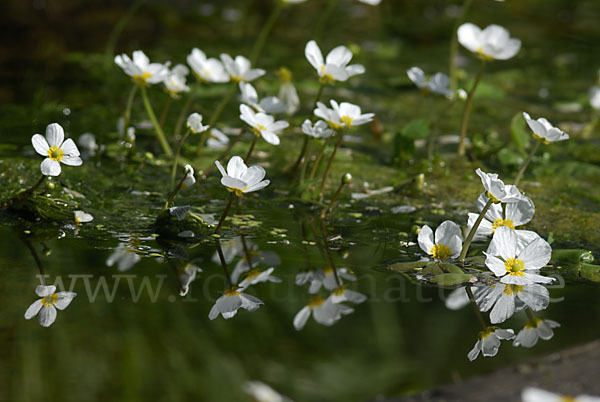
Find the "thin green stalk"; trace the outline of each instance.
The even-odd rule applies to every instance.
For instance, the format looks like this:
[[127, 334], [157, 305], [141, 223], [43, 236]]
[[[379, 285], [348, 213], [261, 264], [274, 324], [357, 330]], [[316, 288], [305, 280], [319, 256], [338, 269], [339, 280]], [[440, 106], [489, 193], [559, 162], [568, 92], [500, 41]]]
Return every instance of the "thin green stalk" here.
[[228, 283], [230, 289], [233, 288], [233, 284], [232, 284], [230, 275], [227, 268], [227, 264], [220, 244], [220, 240], [219, 239], [215, 239], [216, 246], [218, 255]]
[[525, 311], [528, 318], [532, 323], [534, 323], [536, 322], [536, 318], [530, 308], [526, 308]]
[[340, 130], [338, 139], [336, 143], [335, 147], [328, 161], [320, 186], [320, 194], [319, 198], [322, 199], [323, 195], [324, 188], [328, 177], [336, 154], [343, 140], [345, 130]]
[[323, 209], [321, 215], [321, 219], [325, 219], [329, 214], [335, 205], [343, 188], [346, 184], [345, 180], [342, 179], [340, 185], [334, 194], [332, 198], [328, 207]]
[[248, 164], [258, 139], [258, 135], [254, 135], [254, 137], [250, 147], [248, 151], [244, 160], [245, 163]]
[[459, 263], [464, 266], [464, 261], [473, 238], [475, 234], [485, 215], [493, 202], [491, 198], [490, 198], [483, 208], [473, 226], [469, 232], [466, 239], [463, 244], [461, 252], [459, 256]]
[[114, 51], [116, 47], [117, 40], [124, 29], [137, 11], [147, 0], [138, 0], [132, 5], [122, 17], [118, 20], [110, 34], [105, 50], [105, 67], [107, 71], [113, 61]]
[[[291, 172], [295, 172], [300, 165], [302, 163], [307, 150], [309, 139], [306, 134], [304, 140], [299, 156], [290, 170]], [[322, 95], [325, 87], [327, 83], [321, 83], [314, 102], [313, 101], [313, 106], [312, 110], [314, 110]], [[314, 113], [311, 121], [314, 122]]]
[[129, 93], [126, 108], [123, 117], [123, 129], [121, 133], [121, 138], [125, 139], [130, 120], [131, 116], [131, 112], [134, 98], [136, 93], [138, 89], [138, 85], [133, 83], [133, 86]]
[[242, 235], [240, 236], [244, 252], [248, 265], [250, 272], [252, 269], [252, 265], [250, 252], [248, 248], [247, 244], [245, 240], [245, 237], [246, 236]]
[[282, 10], [284, 5], [284, 1], [277, 0], [276, 4], [264, 25], [257, 38], [255, 42], [252, 50], [250, 54], [250, 60], [252, 65], [255, 65], [258, 58], [274, 25]]
[[322, 14], [316, 25], [316, 28], [314, 32], [313, 37], [317, 40], [319, 39], [322, 33], [333, 13], [337, 7], [339, 0], [329, 0], [329, 1], [325, 10]]
[[40, 278], [43, 286], [46, 286], [45, 275], [44, 269], [40, 259], [39, 258], [35, 249], [29, 241], [22, 238], [22, 239], [26, 246], [29, 250], [33, 258], [40, 273]]
[[145, 86], [140, 86], [141, 93], [143, 102], [147, 113], [154, 127], [156, 135], [160, 143], [163, 150], [168, 157], [172, 157], [173, 153], [170, 146], [167, 141], [163, 131], [155, 115], [149, 100]]
[[170, 187], [172, 187], [174, 183], [178, 164], [179, 157], [182, 149], [183, 145], [187, 139], [191, 132], [189, 129], [188, 129], [179, 143], [176, 150], [173, 162], [171, 173], [170, 183]]
[[196, 91], [198, 87], [198, 84], [195, 84], [191, 89], [183, 106], [178, 117], [175, 128], [174, 133], [174, 138], [177, 138], [179, 135], [183, 126], [183, 122], [184, 122], [187, 115]]
[[453, 27], [450, 44], [449, 67], [450, 88], [455, 91], [457, 87], [456, 66], [456, 57], [458, 52], [458, 48], [457, 31], [459, 27], [464, 21], [469, 10], [474, 0], [464, 0], [462, 7], [461, 15], [457, 19]]
[[525, 171], [532, 160], [534, 155], [538, 149], [542, 141], [536, 140], [536, 142], [527, 158], [524, 162], [519, 171], [515, 179], [514, 184], [517, 187]]
[[328, 143], [328, 140], [325, 140], [325, 141], [319, 152], [316, 157], [309, 177], [311, 180], [315, 177], [319, 167]]
[[167, 201], [165, 202], [164, 209], [170, 208], [168, 207], [172, 204], [174, 199], [177, 194], [181, 189], [184, 182], [188, 174], [184, 174], [184, 175], [180, 181], [177, 185], [172, 191], [169, 195]]
[[321, 235], [323, 240], [323, 242], [327, 256], [334, 274], [334, 277], [339, 288], [343, 287], [342, 286], [342, 282], [339, 277], [334, 262], [331, 252], [328, 245], [326, 231], [325, 227], [324, 222], [322, 219], [320, 222]]
[[488, 327], [488, 326], [477, 304], [475, 299], [471, 288], [471, 284], [467, 284], [466, 289], [467, 294], [474, 311], [484, 331], [486, 331]]
[[[232, 81], [225, 95], [215, 109], [208, 123], [208, 127], [213, 127], [221, 115], [224, 109], [231, 99], [232, 98], [238, 84], [236, 81]], [[200, 154], [209, 134], [208, 130], [201, 134], [200, 143], [199, 141], [197, 154], [200, 155]]]
[[465, 153], [465, 141], [468, 125], [468, 121], [473, 100], [475, 92], [482, 76], [484, 69], [485, 64], [485, 60], [482, 59], [479, 70], [476, 76], [475, 80], [466, 100], [462, 118], [461, 127], [460, 137], [458, 151], [458, 156], [463, 157]]
[[[306, 162], [302, 163], [299, 180], [299, 184], [302, 185], [304, 182], [305, 177], [308, 164], [308, 161], [304, 161]], [[310, 142], [307, 142], [307, 154], [311, 155], [309, 151], [311, 147]], [[308, 140], [308, 136], [306, 136], [307, 138]]]
[[162, 110], [159, 122], [161, 127], [164, 127], [164, 125], [170, 106], [172, 102], [173, 98], [169, 96], [169, 97]]
[[232, 204], [234, 197], [235, 199], [235, 194], [236, 193], [232, 192], [221, 217], [218, 224], [217, 228], [215, 230], [214, 234], [219, 234], [222, 227], [225, 221], [227, 215]]

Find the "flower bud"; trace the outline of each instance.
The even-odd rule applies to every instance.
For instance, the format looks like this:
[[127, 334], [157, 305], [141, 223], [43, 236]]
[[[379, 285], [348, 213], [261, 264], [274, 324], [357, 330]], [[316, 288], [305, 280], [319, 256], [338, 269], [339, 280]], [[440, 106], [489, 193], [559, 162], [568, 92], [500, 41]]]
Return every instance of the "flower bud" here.
[[347, 173], [343, 175], [341, 181], [342, 185], [345, 185], [351, 183], [352, 179], [352, 175], [349, 173]]

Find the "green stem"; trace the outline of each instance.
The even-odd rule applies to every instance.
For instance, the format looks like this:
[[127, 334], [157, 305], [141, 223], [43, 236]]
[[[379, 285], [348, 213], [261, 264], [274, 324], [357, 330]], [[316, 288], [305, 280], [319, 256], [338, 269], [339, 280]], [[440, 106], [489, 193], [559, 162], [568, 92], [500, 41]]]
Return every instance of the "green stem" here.
[[105, 67], [107, 70], [113, 61], [114, 52], [116, 45], [118, 39], [123, 30], [127, 25], [137, 11], [147, 0], [137, 0], [129, 9], [118, 21], [114, 26], [109, 37], [105, 50]]
[[133, 103], [134, 98], [138, 88], [138, 84], [134, 84], [132, 88], [129, 93], [126, 108], [123, 117], [123, 130], [121, 134], [121, 138], [125, 139], [131, 116], [131, 111]]
[[527, 158], [524, 162], [519, 171], [515, 179], [514, 184], [517, 187], [525, 171], [532, 160], [534, 155], [538, 149], [542, 141], [536, 140], [536, 142]]
[[345, 130], [340, 130], [338, 139], [336, 143], [335, 147], [328, 161], [325, 172], [324, 172], [320, 187], [320, 194], [319, 198], [322, 199], [323, 195], [324, 188], [328, 177], [336, 154], [343, 140]]
[[534, 323], [536, 322], [536, 318], [530, 308], [526, 308], [525, 311], [528, 318], [532, 323]]
[[233, 288], [233, 284], [232, 284], [230, 275], [227, 268], [227, 264], [221, 247], [219, 239], [215, 239], [216, 246], [218, 255], [227, 280], [230, 289]]
[[457, 31], [459, 27], [465, 19], [466, 15], [472, 4], [474, 0], [464, 0], [462, 7], [461, 15], [457, 19], [454, 24], [452, 33], [451, 38], [450, 46], [449, 65], [449, 69], [450, 87], [454, 92], [457, 88], [456, 65], [456, 57], [458, 52], [458, 48]]
[[486, 331], [488, 327], [482, 314], [477, 304], [475, 299], [471, 288], [471, 284], [467, 284], [466, 289], [466, 291], [474, 311], [484, 331]]
[[218, 224], [217, 228], [215, 230], [214, 234], [219, 234], [222, 227], [225, 221], [225, 219], [228, 213], [236, 193], [232, 192]]
[[329, 206], [325, 209], [323, 209], [321, 215], [321, 219], [325, 219], [329, 214], [335, 205], [340, 194], [342, 190], [346, 183], [342, 180], [340, 185], [334, 194], [330, 202]]
[[[302, 163], [299, 180], [299, 184], [302, 185], [304, 182], [305, 177], [308, 164], [308, 163], [307, 159], [304, 163]], [[307, 153], [310, 154], [308, 151], [309, 150], [311, 146], [309, 141], [307, 141], [307, 149]], [[308, 136], [305, 137], [307, 137], [306, 140], [308, 140]]]
[[254, 137], [250, 147], [248, 151], [244, 160], [244, 161], [247, 166], [249, 162], [254, 149], [258, 139], [258, 135], [254, 135]]
[[163, 131], [158, 121], [150, 103], [145, 86], [140, 86], [141, 93], [143, 102], [147, 113], [154, 127], [156, 135], [160, 143], [163, 150], [168, 157], [172, 157], [173, 153], [167, 141]]
[[169, 97], [162, 110], [160, 118], [159, 123], [161, 127], [164, 127], [164, 125], [166, 118], [168, 112], [173, 98], [169, 96]]
[[276, 21], [282, 10], [284, 5], [283, 1], [277, 0], [276, 4], [260, 32], [254, 45], [250, 55], [250, 59], [251, 65], [255, 65], [257, 60], [272, 29]]
[[[306, 134], [304, 140], [299, 156], [290, 170], [291, 172], [295, 172], [302, 162], [306, 153], [308, 145], [309, 139]], [[326, 83], [321, 83], [314, 102], [313, 103], [313, 110], [315, 109], [317, 104], [321, 98], [323, 92], [325, 87]], [[314, 114], [311, 120], [314, 122]]]
[[170, 183], [170, 187], [172, 187], [174, 183], [178, 164], [179, 157], [182, 149], [183, 145], [190, 134], [190, 130], [188, 129], [179, 143], [176, 150], [173, 162], [171, 173]]
[[485, 64], [485, 60], [482, 59], [481, 62], [480, 67], [472, 87], [468, 95], [463, 113], [461, 125], [460, 139], [459, 143], [458, 152], [458, 157], [463, 157], [465, 153], [465, 141], [468, 125], [468, 121], [473, 100], [475, 92], [482, 76], [484, 69]]
[[329, 0], [327, 7], [321, 16], [316, 25], [316, 29], [315, 29], [313, 37], [317, 40], [319, 39], [325, 27], [331, 16], [337, 7], [339, 0]]
[[165, 209], [169, 208], [170, 205], [172, 205], [174, 199], [177, 194], [181, 189], [184, 182], [188, 174], [184, 174], [184, 175], [180, 181], [177, 185], [169, 195], [167, 200], [164, 206], [164, 210]]
[[473, 238], [479, 226], [488, 210], [494, 201], [490, 198], [485, 205], [470, 231], [469, 232], [466, 239], [463, 244], [461, 252], [459, 258], [459, 263], [464, 266], [464, 261]]
[[184, 122], [187, 115], [193, 99], [197, 88], [198, 88], [198, 83], [192, 87], [182, 108], [178, 117], [175, 128], [174, 133], [174, 138], [177, 138], [179, 135], [183, 126], [183, 122]]
[[334, 277], [339, 288], [343, 287], [342, 286], [342, 282], [339, 277], [334, 262], [333, 258], [331, 254], [331, 251], [328, 245], [325, 226], [323, 220], [321, 220], [320, 223], [321, 234], [323, 241], [323, 242], [327, 256], [334, 274]]
[[327, 141], [326, 139], [316, 158], [312, 168], [311, 171], [309, 178], [312, 180], [316, 175], [318, 168], [319, 167], [328, 143], [328, 139]]
[[[221, 115], [224, 109], [231, 99], [232, 98], [238, 84], [236, 81], [232, 81], [225, 95], [215, 109], [208, 123], [208, 127], [213, 127]], [[199, 141], [197, 154], [200, 155], [202, 148], [208, 137], [209, 133], [208, 130], [201, 134], [200, 143]]]
[[249, 270], [251, 271], [252, 269], [251, 256], [245, 240], [245, 236], [243, 235], [240, 236], [244, 252], [245, 255], [248, 263]]

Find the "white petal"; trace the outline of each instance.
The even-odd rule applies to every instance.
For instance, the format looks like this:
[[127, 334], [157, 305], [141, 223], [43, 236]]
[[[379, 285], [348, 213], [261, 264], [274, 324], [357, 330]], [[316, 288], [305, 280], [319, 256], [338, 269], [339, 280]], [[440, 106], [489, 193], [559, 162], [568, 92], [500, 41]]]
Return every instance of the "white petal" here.
[[77, 156], [81, 155], [76, 145], [73, 140], [69, 138], [69, 139], [65, 140], [60, 147], [63, 151], [65, 155]]
[[310, 40], [306, 45], [305, 50], [305, 55], [310, 64], [318, 71], [320, 72], [320, 68], [324, 65], [323, 57], [321, 52], [318, 46], [314, 40]]
[[45, 138], [41, 135], [39, 134], [35, 134], [32, 138], [32, 144], [34, 148], [37, 153], [43, 156], [48, 156], [49, 145]]
[[497, 255], [502, 257], [505, 261], [509, 258], [514, 258], [517, 254], [517, 236], [514, 230], [509, 228], [510, 227], [502, 226], [496, 229], [493, 236], [492, 243], [494, 243], [493, 250], [495, 250]]
[[273, 132], [265, 130], [266, 131], [261, 131], [261, 135], [265, 140], [267, 142], [270, 144], [274, 145], [278, 145], [280, 144], [280, 140], [278, 136]]
[[71, 302], [76, 295], [76, 293], [74, 292], [59, 292], [58, 294], [57, 292], [58, 299], [55, 305], [57, 309], [62, 310], [64, 310]]
[[45, 158], [42, 162], [40, 167], [41, 169], [42, 174], [48, 176], [56, 176], [60, 175], [61, 171], [60, 163], [49, 158]]
[[42, 302], [40, 298], [33, 303], [29, 306], [24, 315], [25, 319], [30, 319], [36, 315], [37, 315], [40, 310], [42, 307]]
[[293, 322], [293, 324], [296, 330], [301, 330], [305, 325], [310, 315], [311, 310], [308, 306], [304, 306], [295, 316]]
[[234, 156], [230, 158], [227, 167], [227, 171], [228, 175], [236, 179], [241, 179], [247, 171], [247, 167], [244, 162], [242, 158], [238, 156]]
[[216, 165], [219, 171], [222, 175], [223, 177], [227, 176], [227, 174], [225, 170], [219, 161], [215, 161], [215, 165]]
[[40, 311], [38, 315], [39, 323], [44, 327], [48, 327], [55, 321], [56, 317], [57, 314], [56, 309], [54, 306], [50, 305], [51, 306], [43, 306]]
[[46, 286], [40, 285], [36, 287], [35, 292], [38, 296], [43, 297], [52, 294], [56, 292], [56, 286], [50, 285], [52, 286]]
[[458, 40], [460, 44], [472, 52], [476, 52], [481, 44], [479, 37], [481, 34], [481, 29], [475, 25], [471, 23], [465, 23], [460, 26], [457, 31]]
[[502, 323], [513, 315], [515, 311], [515, 301], [514, 296], [503, 295], [499, 298], [494, 307], [490, 313], [490, 322], [493, 324]]
[[352, 53], [347, 47], [343, 46], [338, 46], [329, 52], [326, 58], [326, 64], [333, 64], [338, 66], [345, 67], [352, 58]]
[[428, 225], [424, 225], [420, 230], [418, 236], [418, 243], [421, 249], [427, 254], [431, 254], [431, 250], [434, 246], [434, 238], [432, 229]]
[[530, 285], [526, 285], [518, 294], [517, 292], [517, 297], [523, 301], [526, 305], [534, 311], [540, 311], [548, 307], [549, 301], [549, 292], [547, 288], [541, 285], [537, 284], [532, 284]]
[[47, 126], [46, 131], [46, 139], [50, 146], [55, 146], [60, 147], [63, 142], [64, 138], [64, 130], [60, 125], [56, 123], [52, 123]]
[[550, 261], [552, 252], [551, 246], [543, 238], [539, 238], [528, 244], [519, 254], [518, 258], [523, 262], [525, 269], [539, 269], [545, 266]]
[[247, 193], [257, 191], [262, 189], [270, 184], [270, 181], [268, 180], [264, 180], [252, 186], [249, 186], [245, 191], [244, 189], [244, 193]]
[[249, 167], [241, 178], [241, 180], [245, 182], [248, 187], [250, 187], [258, 183], [265, 177], [266, 173], [263, 167], [256, 166]]
[[78, 166], [82, 165], [83, 162], [79, 155], [77, 156], [65, 155], [62, 160], [61, 162], [66, 165], [73, 166]]

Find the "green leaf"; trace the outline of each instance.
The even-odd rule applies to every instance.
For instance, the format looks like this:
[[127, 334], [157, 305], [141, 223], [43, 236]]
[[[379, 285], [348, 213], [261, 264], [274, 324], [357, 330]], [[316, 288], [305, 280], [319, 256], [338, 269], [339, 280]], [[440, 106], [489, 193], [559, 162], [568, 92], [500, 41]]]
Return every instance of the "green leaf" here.
[[480, 266], [484, 266], [485, 264], [486, 257], [481, 255], [476, 255], [478, 256], [474, 256], [466, 258], [465, 261], [473, 265]]
[[443, 272], [439, 264], [435, 262], [431, 262], [427, 263], [426, 267], [419, 272], [419, 274], [424, 275], [430, 274], [437, 275], [442, 274]]
[[437, 284], [441, 286], [449, 286], [456, 285], [468, 282], [474, 277], [470, 274], [460, 273], [447, 273], [445, 274], [437, 275], [430, 279], [430, 281]]
[[388, 267], [389, 270], [400, 272], [408, 271], [423, 267], [429, 263], [428, 261], [417, 261], [415, 262], [412, 261], [408, 262], [400, 262], [393, 264]]
[[454, 264], [448, 263], [444, 263], [442, 264], [443, 270], [444, 270], [450, 273], [462, 274], [464, 272], [461, 268]]
[[591, 280], [595, 282], [600, 282], [600, 265], [595, 265], [584, 263], [582, 263], [580, 267], [579, 274], [582, 277]]
[[521, 112], [519, 112], [512, 118], [511, 123], [510, 129], [511, 137], [517, 148], [520, 153], [524, 156], [527, 154], [525, 150], [529, 148], [531, 140], [531, 136], [527, 125], [525, 121]]
[[552, 260], [557, 261], [562, 265], [569, 267], [583, 263], [590, 263], [594, 261], [594, 257], [591, 251], [589, 251], [582, 249], [554, 249], [552, 252]]
[[402, 133], [405, 137], [413, 139], [419, 139], [426, 138], [428, 134], [429, 130], [429, 121], [425, 119], [419, 118], [413, 120], [406, 124], [402, 130]]

